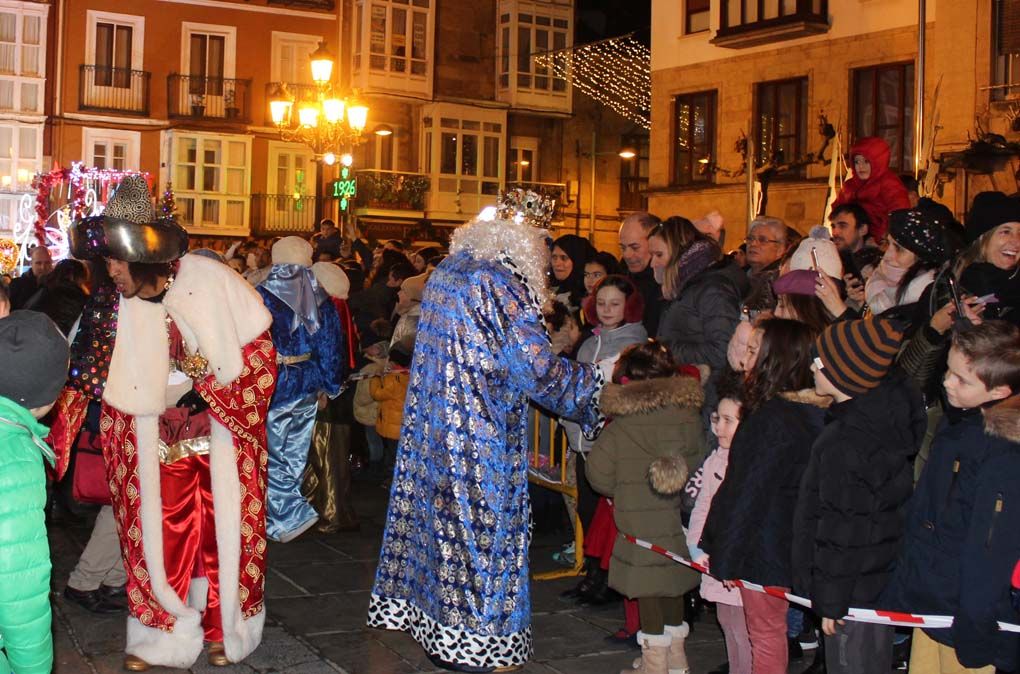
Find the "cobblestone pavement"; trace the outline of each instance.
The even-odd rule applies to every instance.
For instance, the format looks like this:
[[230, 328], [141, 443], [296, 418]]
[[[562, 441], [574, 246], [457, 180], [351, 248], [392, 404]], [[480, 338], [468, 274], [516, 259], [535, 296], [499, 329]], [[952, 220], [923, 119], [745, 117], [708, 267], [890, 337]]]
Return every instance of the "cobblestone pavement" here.
[[[261, 646], [244, 663], [224, 668], [211, 667], [201, 657], [190, 672], [226, 674], [284, 672], [296, 674], [405, 674], [437, 671], [409, 635], [367, 629], [364, 624], [382, 530], [386, 493], [376, 485], [355, 484], [356, 500], [362, 523], [360, 532], [325, 535], [313, 531], [288, 544], [270, 544], [268, 559], [267, 586], [268, 617]], [[557, 595], [577, 581], [567, 580], [532, 582], [534, 659], [521, 671], [525, 674], [617, 674], [631, 662], [637, 652], [612, 646], [603, 638], [622, 624], [622, 604], [602, 609], [582, 609], [561, 601]], [[91, 530], [87, 523], [72, 526], [54, 525], [50, 532], [53, 563], [54, 623], [57, 674], [72, 674], [122, 672], [125, 621], [123, 616], [95, 616], [59, 596]], [[687, 647], [694, 674], [704, 674], [726, 659], [721, 634], [710, 614], [697, 624]], [[532, 550], [533, 566], [540, 570], [551, 568], [550, 554], [562, 536], [537, 535]], [[152, 668], [152, 674], [163, 674], [179, 670]]]

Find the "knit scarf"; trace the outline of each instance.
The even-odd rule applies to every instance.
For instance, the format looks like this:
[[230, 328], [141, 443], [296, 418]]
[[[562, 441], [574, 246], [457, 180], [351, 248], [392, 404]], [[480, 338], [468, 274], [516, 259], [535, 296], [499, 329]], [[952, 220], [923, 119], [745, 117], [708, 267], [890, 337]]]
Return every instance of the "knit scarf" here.
[[715, 263], [719, 256], [719, 247], [713, 242], [701, 239], [694, 242], [682, 253], [678, 262], [678, 272], [675, 292], [678, 297], [687, 284], [699, 274]]

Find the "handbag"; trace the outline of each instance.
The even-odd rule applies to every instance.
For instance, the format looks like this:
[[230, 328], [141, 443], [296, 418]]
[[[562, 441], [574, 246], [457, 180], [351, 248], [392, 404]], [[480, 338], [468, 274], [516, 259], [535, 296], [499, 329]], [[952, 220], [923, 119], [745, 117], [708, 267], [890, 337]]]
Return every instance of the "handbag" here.
[[75, 501], [82, 503], [108, 505], [112, 503], [109, 485], [107, 480], [105, 463], [99, 441], [99, 437], [84, 429], [81, 433], [75, 456], [75, 463], [72, 486], [72, 494]]

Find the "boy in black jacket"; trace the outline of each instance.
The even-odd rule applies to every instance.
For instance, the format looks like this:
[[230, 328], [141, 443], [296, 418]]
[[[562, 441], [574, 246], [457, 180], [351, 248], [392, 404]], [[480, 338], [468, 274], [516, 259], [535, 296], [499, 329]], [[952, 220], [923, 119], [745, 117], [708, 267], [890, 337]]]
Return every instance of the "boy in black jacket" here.
[[890, 320], [872, 319], [834, 323], [816, 341], [817, 356], [812, 367], [816, 393], [831, 396], [835, 401], [828, 411], [826, 426], [813, 445], [810, 461], [802, 480], [795, 518], [794, 541], [795, 588], [811, 598], [814, 611], [822, 618], [827, 674], [850, 674], [891, 671], [893, 656], [892, 626], [842, 621], [850, 606], [873, 606], [888, 581], [903, 531], [903, 511], [912, 489], [911, 457], [917, 452], [925, 433], [926, 419], [922, 396], [910, 379], [892, 367], [904, 335]]
[[946, 416], [936, 434], [929, 458], [909, 505], [906, 536], [892, 580], [880, 599], [883, 608], [953, 617], [952, 628], [915, 630], [909, 670], [918, 672], [1015, 671], [1019, 665], [1020, 635], [998, 630], [997, 621], [1017, 622], [1018, 616], [1010, 602], [1010, 577], [1020, 553], [1020, 395], [1020, 329], [1002, 321], [988, 321], [953, 336], [944, 383], [948, 403], [963, 413]]

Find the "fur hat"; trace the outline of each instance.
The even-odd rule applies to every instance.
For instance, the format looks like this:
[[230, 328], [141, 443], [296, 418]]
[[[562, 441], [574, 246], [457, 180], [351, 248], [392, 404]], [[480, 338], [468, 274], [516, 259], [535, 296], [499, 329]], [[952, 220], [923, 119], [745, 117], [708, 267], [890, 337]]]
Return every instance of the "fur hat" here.
[[157, 218], [148, 185], [143, 175], [127, 175], [117, 187], [100, 215], [83, 218], [75, 222], [69, 232], [71, 254], [78, 259], [98, 259], [108, 257], [128, 262], [159, 263], [171, 262], [183, 256], [188, 251], [188, 233], [174, 218]]
[[271, 255], [273, 265], [293, 264], [308, 268], [312, 268], [312, 254], [313, 250], [311, 244], [303, 238], [296, 236], [290, 236], [282, 238], [272, 246]]
[[346, 274], [338, 265], [328, 262], [315, 262], [311, 268], [312, 272], [320, 286], [333, 298], [346, 300], [349, 296], [350, 286], [350, 282]]

